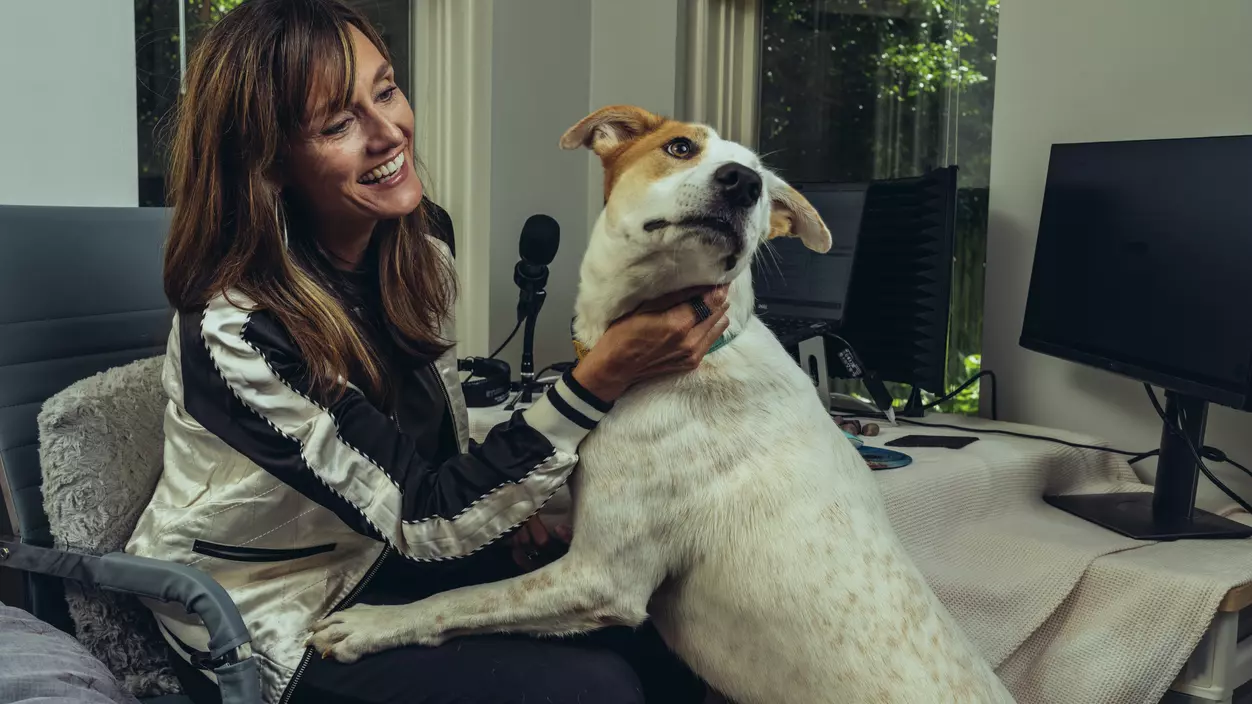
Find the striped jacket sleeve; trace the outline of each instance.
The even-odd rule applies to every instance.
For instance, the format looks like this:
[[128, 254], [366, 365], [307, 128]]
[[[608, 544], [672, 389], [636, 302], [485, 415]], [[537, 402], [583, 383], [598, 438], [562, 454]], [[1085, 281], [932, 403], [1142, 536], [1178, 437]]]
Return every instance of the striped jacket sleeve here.
[[439, 464], [419, 456], [413, 439], [353, 388], [332, 402], [318, 397], [308, 388], [307, 369], [293, 341], [276, 319], [265, 311], [248, 312], [219, 296], [199, 315], [179, 315], [179, 328], [184, 408], [199, 424], [268, 472], [334, 512], [356, 530], [390, 543], [404, 556], [419, 561], [453, 559], [476, 552], [534, 514], [563, 485], [577, 461], [576, 448], [610, 408], [567, 375], [537, 403], [491, 431], [482, 443], [471, 443], [468, 451]]

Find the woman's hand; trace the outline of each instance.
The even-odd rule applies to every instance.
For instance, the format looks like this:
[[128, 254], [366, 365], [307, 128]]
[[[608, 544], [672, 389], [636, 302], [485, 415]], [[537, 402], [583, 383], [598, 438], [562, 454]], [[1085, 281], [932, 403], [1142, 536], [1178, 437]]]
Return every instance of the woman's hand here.
[[[639, 382], [666, 374], [690, 371], [698, 366], [710, 348], [726, 329], [729, 323], [726, 286], [712, 288], [691, 289], [674, 293], [648, 303], [612, 324], [587, 356], [573, 371], [578, 382], [602, 400], [609, 402], [616, 400], [627, 388]], [[712, 315], [700, 322], [690, 300], [701, 296]]]
[[512, 558], [517, 565], [526, 571], [530, 571], [556, 560], [566, 552], [572, 539], [572, 528], [566, 525], [560, 525], [550, 532], [537, 514], [520, 527], [511, 539], [512, 547]]

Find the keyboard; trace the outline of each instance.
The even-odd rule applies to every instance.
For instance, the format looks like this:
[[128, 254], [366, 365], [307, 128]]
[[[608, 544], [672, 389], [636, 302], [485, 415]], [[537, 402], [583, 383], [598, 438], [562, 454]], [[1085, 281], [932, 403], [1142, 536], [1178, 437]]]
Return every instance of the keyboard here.
[[825, 322], [811, 319], [786, 317], [767, 315], [761, 317], [762, 322], [771, 330], [784, 346], [790, 346], [829, 332], [829, 324]]

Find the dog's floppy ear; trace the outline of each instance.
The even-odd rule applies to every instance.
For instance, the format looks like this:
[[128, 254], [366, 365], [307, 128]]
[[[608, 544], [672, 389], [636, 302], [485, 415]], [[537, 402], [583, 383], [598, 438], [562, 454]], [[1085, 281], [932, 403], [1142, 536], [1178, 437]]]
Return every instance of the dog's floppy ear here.
[[767, 239], [779, 237], [798, 237], [806, 247], [815, 252], [823, 253], [828, 252], [832, 244], [832, 238], [828, 229], [817, 212], [805, 197], [772, 172], [765, 171], [766, 183], [771, 201], [770, 230]]
[[563, 149], [589, 148], [602, 158], [622, 145], [654, 130], [664, 122], [664, 118], [638, 107], [621, 105], [615, 105], [602, 108], [590, 114], [568, 130], [561, 138], [560, 145]]

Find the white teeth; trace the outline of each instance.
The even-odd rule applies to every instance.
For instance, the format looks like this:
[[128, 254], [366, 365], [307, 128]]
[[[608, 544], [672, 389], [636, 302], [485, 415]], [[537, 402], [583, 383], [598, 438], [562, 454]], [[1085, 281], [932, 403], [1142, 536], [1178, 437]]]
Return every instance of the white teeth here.
[[371, 170], [368, 174], [359, 180], [363, 183], [372, 183], [397, 172], [403, 166], [405, 159], [403, 152], [392, 160]]

